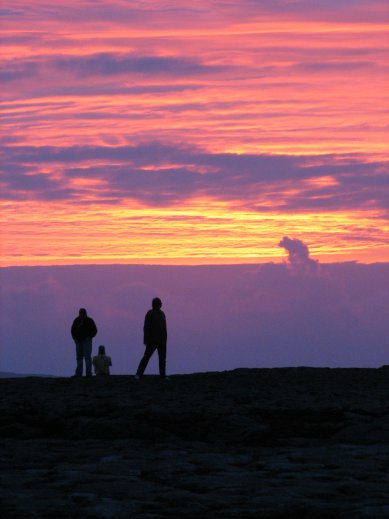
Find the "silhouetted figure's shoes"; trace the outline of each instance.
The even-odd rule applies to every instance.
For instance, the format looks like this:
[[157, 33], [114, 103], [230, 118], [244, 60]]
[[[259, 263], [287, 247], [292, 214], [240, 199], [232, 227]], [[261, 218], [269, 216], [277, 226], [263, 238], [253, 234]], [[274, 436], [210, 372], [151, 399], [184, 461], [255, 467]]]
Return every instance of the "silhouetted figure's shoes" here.
[[70, 377], [72, 378], [82, 378], [82, 375], [75, 374]]
[[169, 378], [171, 377], [165, 376], [164, 376], [160, 378], [163, 380], [168, 381], [172, 380]]
[[140, 380], [141, 377], [137, 374], [136, 374], [134, 378], [137, 380]]

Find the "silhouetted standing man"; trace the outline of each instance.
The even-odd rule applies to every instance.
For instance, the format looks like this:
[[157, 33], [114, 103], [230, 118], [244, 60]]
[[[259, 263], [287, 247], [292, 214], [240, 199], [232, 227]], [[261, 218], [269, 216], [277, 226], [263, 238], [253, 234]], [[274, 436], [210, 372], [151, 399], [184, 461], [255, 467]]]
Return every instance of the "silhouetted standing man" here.
[[159, 373], [161, 378], [166, 378], [166, 355], [167, 333], [166, 318], [164, 313], [161, 309], [162, 303], [159, 298], [154, 298], [152, 301], [152, 308], [146, 314], [144, 324], [144, 343], [146, 347], [144, 355], [139, 364], [136, 375], [136, 378], [140, 378], [143, 374], [151, 357], [156, 350], [158, 351], [159, 363]]
[[71, 329], [71, 333], [76, 345], [76, 353], [77, 365], [74, 377], [81, 377], [83, 373], [83, 361], [85, 358], [86, 375], [87, 377], [92, 376], [92, 360], [91, 356], [92, 352], [92, 339], [97, 335], [97, 328], [93, 319], [88, 316], [86, 309], [82, 308], [79, 311], [79, 315], [73, 322]]

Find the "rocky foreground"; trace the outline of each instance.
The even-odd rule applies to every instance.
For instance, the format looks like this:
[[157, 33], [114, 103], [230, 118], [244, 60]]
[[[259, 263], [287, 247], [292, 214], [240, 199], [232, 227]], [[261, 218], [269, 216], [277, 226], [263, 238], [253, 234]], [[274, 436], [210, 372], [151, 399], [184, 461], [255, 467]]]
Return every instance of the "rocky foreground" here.
[[140, 382], [129, 376], [114, 376], [104, 379], [27, 378], [1, 380], [0, 434], [1, 438], [0, 508], [1, 518], [85, 518], [89, 519], [112, 518], [249, 518], [328, 519], [389, 518], [389, 369], [333, 369], [288, 368], [284, 369], [241, 369], [229, 372], [173, 376], [169, 382], [146, 376]]

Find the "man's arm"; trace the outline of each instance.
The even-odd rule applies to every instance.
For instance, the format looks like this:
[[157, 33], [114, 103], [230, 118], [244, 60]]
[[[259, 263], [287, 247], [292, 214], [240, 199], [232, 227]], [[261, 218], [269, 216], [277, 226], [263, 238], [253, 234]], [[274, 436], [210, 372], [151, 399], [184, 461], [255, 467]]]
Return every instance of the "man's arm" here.
[[150, 343], [151, 323], [151, 312], [150, 310], [146, 313], [145, 317], [143, 329], [144, 338], [143, 341], [144, 345], [148, 344], [149, 341]]
[[96, 336], [97, 334], [97, 328], [95, 323], [93, 319], [90, 319], [89, 323], [90, 325], [90, 333], [92, 338]]
[[164, 312], [162, 312], [163, 314], [163, 320], [164, 326], [163, 333], [164, 337], [163, 338], [166, 344], [167, 340], [167, 329], [166, 316]]
[[76, 318], [73, 322], [73, 323], [71, 327], [71, 335], [73, 339], [74, 340], [75, 340], [75, 336], [76, 324], [77, 319]]

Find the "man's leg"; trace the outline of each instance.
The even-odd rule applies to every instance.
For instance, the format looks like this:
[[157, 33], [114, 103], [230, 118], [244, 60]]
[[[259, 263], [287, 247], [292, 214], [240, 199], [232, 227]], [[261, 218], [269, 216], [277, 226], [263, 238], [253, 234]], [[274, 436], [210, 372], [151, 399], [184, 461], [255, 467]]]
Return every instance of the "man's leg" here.
[[86, 339], [83, 343], [85, 361], [86, 369], [86, 376], [92, 376], [92, 360], [91, 356], [92, 352], [92, 339]]
[[83, 343], [79, 341], [75, 341], [76, 347], [76, 357], [77, 365], [75, 373], [76, 376], [82, 376], [83, 370]]
[[161, 344], [163, 345], [158, 345], [159, 366], [159, 372], [161, 377], [164, 378], [166, 377], [166, 344]]
[[152, 355], [156, 349], [156, 346], [146, 345], [145, 353], [144, 354], [139, 364], [136, 374], [137, 376], [141, 377], [143, 374]]

